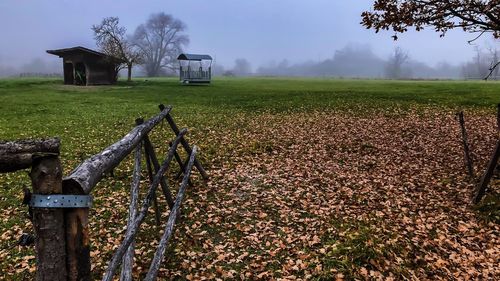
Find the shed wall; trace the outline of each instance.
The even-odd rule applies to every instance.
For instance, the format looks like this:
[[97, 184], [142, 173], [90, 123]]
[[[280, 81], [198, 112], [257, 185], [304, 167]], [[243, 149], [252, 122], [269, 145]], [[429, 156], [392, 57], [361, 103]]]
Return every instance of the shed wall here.
[[[86, 85], [107, 85], [116, 83], [114, 71], [115, 67], [115, 64], [107, 62], [103, 58], [91, 55], [77, 53], [79, 54], [68, 54], [64, 56], [63, 61], [63, 67], [65, 71], [65, 84], [75, 84], [75, 66], [79, 63], [83, 63], [85, 67], [86, 79]], [[72, 65], [73, 69], [68, 69]]]

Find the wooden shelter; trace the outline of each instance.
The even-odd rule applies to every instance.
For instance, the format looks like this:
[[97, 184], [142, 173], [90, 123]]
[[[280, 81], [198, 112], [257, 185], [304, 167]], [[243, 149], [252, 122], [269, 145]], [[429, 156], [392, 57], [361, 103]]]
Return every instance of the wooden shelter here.
[[64, 84], [77, 85], [107, 85], [116, 83], [119, 65], [123, 63], [123, 61], [117, 58], [109, 56], [103, 53], [92, 50], [78, 45], [77, 47], [53, 50], [47, 50], [46, 52], [50, 54], [56, 55], [63, 59], [64, 80]]
[[180, 54], [177, 59], [178, 59], [180, 66], [179, 75], [180, 73], [180, 82], [185, 84], [194, 83], [211, 83], [211, 70], [212, 58], [210, 55], [190, 54]]

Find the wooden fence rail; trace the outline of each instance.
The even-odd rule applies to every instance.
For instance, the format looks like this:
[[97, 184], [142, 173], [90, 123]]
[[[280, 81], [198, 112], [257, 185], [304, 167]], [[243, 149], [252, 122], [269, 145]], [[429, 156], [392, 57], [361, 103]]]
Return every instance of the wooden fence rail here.
[[0, 141], [0, 173], [13, 172], [22, 169], [32, 167], [33, 155], [48, 154], [52, 154], [59, 155], [60, 145], [60, 141], [57, 137], [52, 139], [30, 140], [8, 141]]

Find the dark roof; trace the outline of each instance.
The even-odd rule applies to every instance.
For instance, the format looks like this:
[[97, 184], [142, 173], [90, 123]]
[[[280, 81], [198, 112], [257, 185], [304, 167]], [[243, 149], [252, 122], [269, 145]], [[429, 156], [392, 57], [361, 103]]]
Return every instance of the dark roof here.
[[177, 59], [180, 60], [190, 60], [195, 61], [208, 60], [212, 60], [212, 58], [210, 55], [194, 54], [180, 54]]
[[85, 53], [105, 58], [110, 58], [115, 61], [118, 62], [123, 62], [123, 60], [108, 55], [97, 51], [86, 48], [81, 46], [77, 46], [77, 47], [68, 48], [52, 50], [47, 50], [46, 52], [50, 54], [56, 55], [60, 57], [65, 57], [63, 56], [78, 53]]

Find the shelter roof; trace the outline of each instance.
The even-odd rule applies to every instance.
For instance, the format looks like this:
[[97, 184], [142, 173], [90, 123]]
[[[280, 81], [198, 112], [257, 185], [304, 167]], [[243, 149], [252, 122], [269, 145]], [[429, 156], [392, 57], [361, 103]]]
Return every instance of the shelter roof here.
[[80, 53], [85, 53], [105, 58], [110, 58], [114, 61], [119, 62], [123, 62], [123, 60], [108, 55], [97, 51], [80, 46], [76, 46], [76, 47], [60, 49], [52, 50], [47, 50], [46, 52], [50, 54], [56, 55], [60, 57], [65, 57], [63, 56], [70, 55]]
[[210, 55], [198, 54], [180, 54], [177, 59], [180, 60], [188, 60], [195, 61], [208, 60], [212, 60], [212, 58]]

